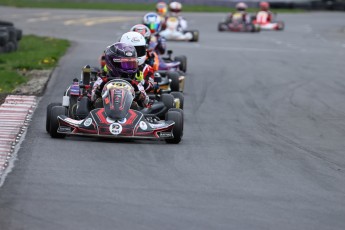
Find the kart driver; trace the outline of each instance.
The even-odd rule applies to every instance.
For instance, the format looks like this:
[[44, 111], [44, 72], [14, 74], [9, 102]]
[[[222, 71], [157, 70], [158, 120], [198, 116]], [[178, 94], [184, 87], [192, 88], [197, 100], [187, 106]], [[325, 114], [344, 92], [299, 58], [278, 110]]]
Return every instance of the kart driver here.
[[105, 67], [108, 69], [105, 75], [100, 75], [95, 83], [94, 83], [92, 91], [91, 100], [93, 104], [96, 108], [101, 107], [102, 103], [101, 93], [104, 86], [109, 80], [120, 78], [131, 79], [130, 82], [136, 92], [136, 96], [134, 100], [136, 102], [143, 107], [150, 107], [149, 98], [146, 93], [144, 87], [141, 82], [136, 80], [136, 76], [138, 75], [138, 64], [137, 53], [135, 47], [129, 44], [118, 42], [112, 45], [107, 47], [104, 53], [105, 61]]
[[158, 14], [153, 12], [149, 12], [151, 13], [147, 13], [143, 18], [143, 24], [149, 28], [151, 33], [150, 40], [149, 42], [156, 42], [157, 44], [155, 48], [155, 51], [159, 54], [164, 54], [166, 50], [166, 39], [158, 34], [161, 31], [162, 27], [162, 21]]
[[146, 92], [151, 92], [154, 88], [154, 72], [153, 67], [146, 63], [147, 59], [147, 50], [146, 41], [145, 39], [140, 33], [131, 31], [126, 33], [121, 36], [120, 41], [121, 42], [135, 47], [137, 53], [138, 65], [138, 74], [136, 74], [135, 79], [138, 82], [140, 82]]
[[188, 25], [187, 26], [187, 22], [181, 15], [180, 17], [180, 13], [182, 10], [182, 4], [179, 2], [174, 1], [169, 4], [169, 17], [176, 17], [178, 20], [178, 25], [177, 30], [181, 32], [185, 31], [186, 30]]
[[158, 2], [156, 5], [156, 12], [160, 17], [162, 24], [162, 28], [164, 31], [165, 27], [165, 23], [167, 15], [168, 9], [168, 5], [164, 2]]
[[236, 12], [234, 13], [230, 13], [227, 18], [226, 21], [226, 23], [239, 22], [246, 23], [250, 23], [250, 18], [247, 12], [246, 13], [247, 6], [244, 2], [240, 2], [236, 4], [235, 9], [236, 7]]
[[257, 13], [256, 18], [256, 22], [260, 24], [264, 24], [272, 22], [273, 16], [274, 14], [270, 11], [269, 10], [270, 6], [268, 2], [260, 2], [259, 7], [260, 7], [260, 11]]

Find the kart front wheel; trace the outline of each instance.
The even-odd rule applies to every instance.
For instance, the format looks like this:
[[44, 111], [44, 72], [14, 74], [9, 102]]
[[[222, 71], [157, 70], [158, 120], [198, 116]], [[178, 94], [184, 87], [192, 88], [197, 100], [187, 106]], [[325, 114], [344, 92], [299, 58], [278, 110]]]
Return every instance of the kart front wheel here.
[[175, 122], [173, 129], [173, 136], [175, 136], [171, 139], [165, 139], [165, 140], [167, 143], [176, 144], [180, 143], [181, 139], [182, 141], [183, 131], [183, 118], [182, 114], [178, 111], [168, 111], [168, 114], [167, 112], [165, 120], [170, 120]]
[[175, 107], [174, 99], [173, 95], [169, 94], [162, 94], [161, 96], [161, 100], [167, 109], [166, 111], [170, 109]]
[[227, 30], [225, 29], [226, 25], [226, 24], [221, 22], [219, 23], [218, 24], [218, 31], [221, 32]]
[[180, 62], [179, 68], [181, 68], [179, 69], [185, 73], [187, 69], [187, 57], [183, 55], [179, 56], [177, 56], [173, 59], [176, 61]]
[[54, 106], [60, 106], [63, 104], [61, 103], [51, 103], [49, 104], [48, 104], [46, 112], [46, 129], [47, 133], [50, 133], [50, 127], [51, 115], [51, 111]]
[[280, 21], [281, 22], [277, 22], [277, 26], [278, 24], [277, 29], [277, 30], [281, 30], [280, 31], [284, 30], [285, 26], [284, 22]]
[[169, 79], [171, 79], [170, 85], [171, 91], [180, 91], [179, 76], [180, 75], [176, 72], [168, 72], [167, 75]]
[[51, 111], [50, 118], [50, 134], [52, 138], [64, 138], [66, 135], [57, 132], [59, 127], [58, 116], [62, 115], [66, 115], [67, 114], [67, 110], [65, 107], [61, 106], [54, 106]]

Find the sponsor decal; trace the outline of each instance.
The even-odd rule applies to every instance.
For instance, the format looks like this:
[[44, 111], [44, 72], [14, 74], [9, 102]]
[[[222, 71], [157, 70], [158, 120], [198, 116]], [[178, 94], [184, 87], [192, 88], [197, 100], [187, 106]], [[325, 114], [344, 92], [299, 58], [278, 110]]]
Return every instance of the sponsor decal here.
[[164, 123], [154, 124], [149, 123], [149, 126], [154, 129], [156, 128], [160, 128], [165, 126], [165, 124]]
[[59, 132], [70, 132], [71, 130], [71, 128], [69, 127], [60, 126], [58, 129]]
[[164, 138], [173, 137], [173, 136], [171, 132], [160, 132], [159, 135], [159, 137]]
[[86, 119], [84, 122], [84, 126], [88, 127], [89, 126], [92, 124], [92, 119], [90, 118]]
[[126, 54], [125, 52], [126, 56], [132, 56], [134, 54], [131, 52], [126, 52]]
[[65, 120], [63, 121], [74, 124], [79, 125], [84, 121], [82, 120], [76, 120], [69, 118], [65, 118], [67, 119], [63, 119]]
[[137, 37], [133, 37], [131, 41], [132, 42], [137, 43], [135, 42], [140, 42], [140, 39]]
[[139, 125], [142, 130], [147, 130], [148, 126], [147, 126], [146, 122], [142, 121], [140, 121]]
[[112, 123], [109, 127], [109, 131], [114, 135], [118, 135], [122, 132], [122, 128], [121, 124], [117, 123]]

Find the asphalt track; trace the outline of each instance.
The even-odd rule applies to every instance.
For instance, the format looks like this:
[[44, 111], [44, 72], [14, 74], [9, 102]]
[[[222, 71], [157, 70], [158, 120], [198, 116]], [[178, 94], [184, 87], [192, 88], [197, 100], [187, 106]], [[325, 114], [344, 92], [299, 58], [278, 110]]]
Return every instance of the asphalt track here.
[[[126, 142], [81, 138], [51, 139], [45, 131], [45, 111], [47, 103], [60, 100], [63, 91], [73, 78], [79, 76], [81, 67], [86, 64], [96, 65], [98, 56], [105, 46], [113, 42], [142, 16], [142, 12], [126, 12], [16, 9], [0, 7], [0, 14], [3, 18], [11, 20], [27, 34], [31, 33], [70, 39], [74, 42], [65, 57], [61, 60], [35, 113], [12, 170], [0, 190], [0, 229], [131, 229], [234, 229], [345, 230], [345, 61], [345, 13], [329, 13], [283, 14], [278, 16], [288, 25], [284, 32], [264, 32], [257, 34], [233, 34], [216, 32], [217, 24], [225, 14], [186, 14], [190, 27], [199, 29], [201, 36], [200, 43], [169, 43], [175, 54], [188, 54], [188, 73], [185, 92], [185, 128], [183, 141], [178, 145], [168, 145], [163, 142]], [[113, 16], [129, 17], [124, 20], [85, 25], [88, 18]], [[66, 20], [75, 21], [66, 25]]]

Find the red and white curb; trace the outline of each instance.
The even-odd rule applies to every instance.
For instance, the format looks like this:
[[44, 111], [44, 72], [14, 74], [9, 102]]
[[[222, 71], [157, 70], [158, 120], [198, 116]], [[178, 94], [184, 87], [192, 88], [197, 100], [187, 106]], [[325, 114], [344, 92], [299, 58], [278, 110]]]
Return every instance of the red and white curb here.
[[1, 184], [1, 177], [4, 173], [10, 162], [14, 156], [16, 150], [19, 146], [19, 143], [24, 135], [32, 116], [37, 104], [37, 99], [35, 96], [13, 95], [8, 95], [5, 100], [5, 101], [0, 107], [0, 186]]

